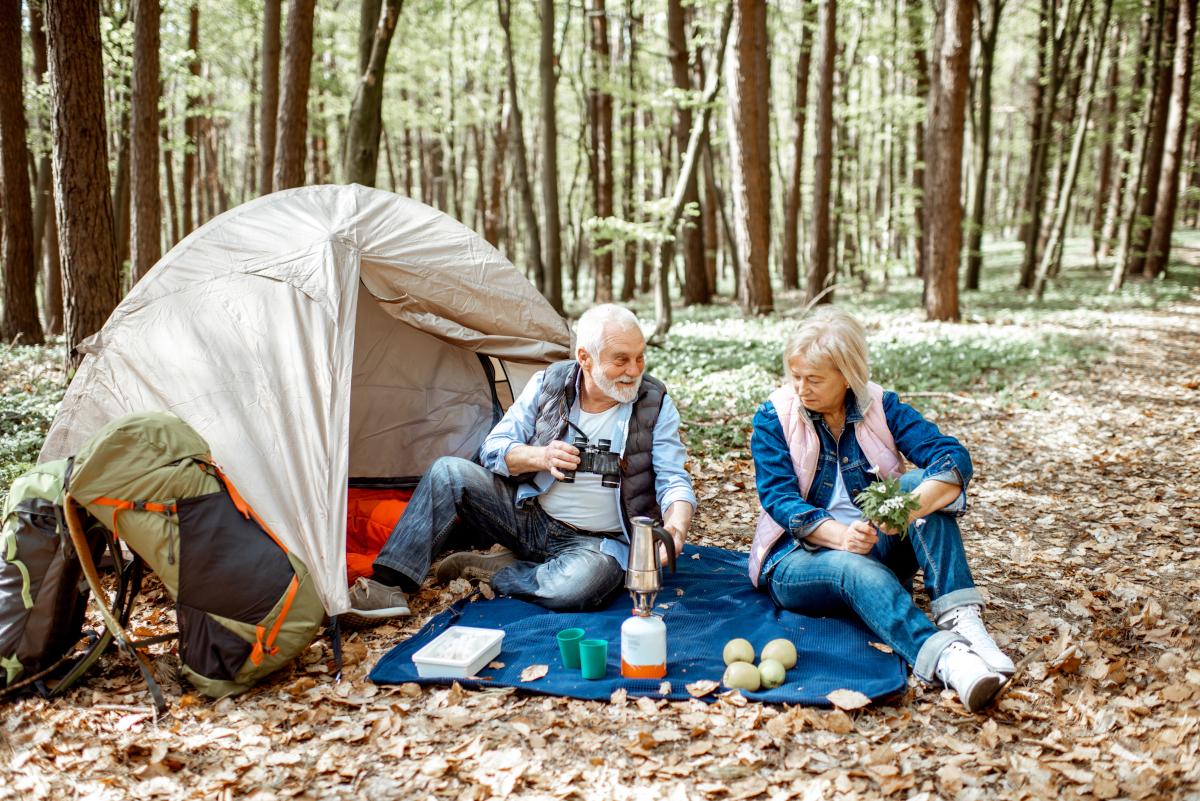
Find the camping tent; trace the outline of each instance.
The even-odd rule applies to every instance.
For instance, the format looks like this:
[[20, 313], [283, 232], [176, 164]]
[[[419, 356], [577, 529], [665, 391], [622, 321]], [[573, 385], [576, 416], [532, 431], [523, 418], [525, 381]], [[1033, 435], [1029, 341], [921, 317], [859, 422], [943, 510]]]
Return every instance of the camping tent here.
[[537, 369], [571, 355], [573, 341], [568, 325], [513, 265], [476, 233], [445, 214], [408, 198], [360, 186], [319, 186], [274, 193], [220, 215], [181, 241], [132, 289], [100, 331], [78, 347], [86, 355], [66, 395], [40, 455], [41, 462], [73, 455], [88, 434], [129, 411], [170, 410], [198, 429], [233, 482], [270, 527], [306, 561], [331, 615], [349, 610], [345, 560], [346, 486], [400, 486], [420, 476], [440, 455], [473, 456], [500, 413]]

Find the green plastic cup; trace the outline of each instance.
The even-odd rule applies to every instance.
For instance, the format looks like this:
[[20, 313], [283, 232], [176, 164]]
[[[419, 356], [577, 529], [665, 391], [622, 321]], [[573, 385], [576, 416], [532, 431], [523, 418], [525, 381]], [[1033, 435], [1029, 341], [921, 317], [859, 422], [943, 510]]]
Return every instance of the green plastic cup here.
[[606, 676], [607, 662], [607, 653], [608, 641], [600, 639], [586, 639], [579, 642], [579, 649], [582, 678], [592, 680], [602, 679]]
[[567, 669], [580, 669], [581, 663], [580, 644], [584, 639], [586, 632], [581, 628], [570, 628], [557, 633], [557, 638], [563, 665]]

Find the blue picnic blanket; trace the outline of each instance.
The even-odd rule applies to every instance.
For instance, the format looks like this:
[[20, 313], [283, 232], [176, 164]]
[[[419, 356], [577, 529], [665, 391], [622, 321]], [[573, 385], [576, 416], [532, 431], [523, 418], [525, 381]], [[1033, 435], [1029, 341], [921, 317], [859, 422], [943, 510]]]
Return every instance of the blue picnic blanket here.
[[[725, 643], [738, 636], [748, 639], [758, 653], [771, 639], [788, 638], [798, 650], [797, 666], [787, 672], [786, 683], [774, 690], [743, 694], [751, 700], [829, 707], [825, 695], [837, 689], [855, 690], [877, 700], [905, 690], [908, 670], [898, 655], [885, 653], [868, 644], [880, 640], [857, 618], [812, 618], [778, 609], [765, 591], [756, 590], [747, 579], [747, 553], [688, 545], [677, 562], [677, 573], [664, 572], [664, 588], [657, 597], [656, 612], [662, 614], [667, 630], [668, 659], [666, 679], [626, 679], [620, 675], [620, 626], [631, 615], [632, 601], [624, 591], [601, 610], [584, 613], [557, 613], [510, 597], [485, 601], [478, 595], [460, 600], [428, 622], [418, 633], [395, 647], [380, 660], [369, 676], [376, 684], [448, 684], [452, 679], [419, 677], [411, 656], [452, 624], [504, 630], [501, 655], [495, 658], [504, 668], [483, 667], [474, 678], [458, 680], [464, 688], [510, 686], [537, 693], [589, 700], [608, 699], [617, 688], [625, 688], [629, 697], [647, 696], [681, 701], [690, 698], [684, 686], [702, 679], [720, 681], [725, 669], [722, 652]], [[585, 628], [587, 638], [608, 639], [608, 674], [603, 680], [584, 680], [579, 671], [563, 668], [556, 639], [557, 632], [574, 627]], [[521, 670], [533, 665], [548, 665], [548, 675], [530, 682], [520, 682]], [[670, 691], [662, 695], [662, 681], [670, 681]]]

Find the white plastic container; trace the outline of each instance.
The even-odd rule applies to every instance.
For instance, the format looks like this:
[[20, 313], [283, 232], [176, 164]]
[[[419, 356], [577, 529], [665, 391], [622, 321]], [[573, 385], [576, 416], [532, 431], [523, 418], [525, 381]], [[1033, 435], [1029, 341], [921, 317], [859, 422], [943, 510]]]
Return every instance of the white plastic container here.
[[666, 629], [664, 621], [656, 615], [643, 616], [635, 614], [624, 622], [621, 629], [621, 657], [622, 675], [627, 678], [663, 678], [666, 674]]
[[[504, 634], [502, 630], [459, 626], [451, 626], [439, 636], [415, 653], [412, 658], [420, 676], [430, 678], [442, 677], [453, 678], [467, 678], [473, 676], [500, 653]], [[474, 638], [479, 641], [465, 653], [455, 653], [455, 646], [461, 638]]]

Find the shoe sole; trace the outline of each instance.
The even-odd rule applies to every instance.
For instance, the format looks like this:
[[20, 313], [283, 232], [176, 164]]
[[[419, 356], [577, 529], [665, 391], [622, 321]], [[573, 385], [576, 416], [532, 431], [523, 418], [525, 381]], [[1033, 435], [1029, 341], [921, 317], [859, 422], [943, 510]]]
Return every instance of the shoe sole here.
[[339, 618], [343, 628], [355, 629], [370, 628], [382, 625], [391, 619], [410, 616], [412, 611], [407, 607], [394, 607], [388, 609], [364, 611], [354, 610], [341, 614]]
[[987, 706], [1000, 690], [1004, 683], [1002, 677], [998, 675], [991, 675], [982, 678], [975, 682], [970, 688], [965, 699], [961, 699], [968, 712], [975, 713]]
[[511, 551], [503, 551], [495, 553], [484, 554], [466, 551], [446, 556], [435, 569], [435, 581], [439, 584], [446, 584], [462, 575], [463, 571], [469, 568], [474, 568], [482, 573], [487, 573], [481, 578], [488, 579], [502, 568], [516, 561], [518, 557]]

